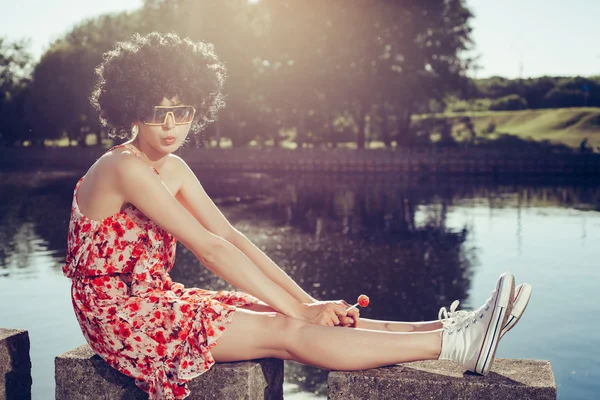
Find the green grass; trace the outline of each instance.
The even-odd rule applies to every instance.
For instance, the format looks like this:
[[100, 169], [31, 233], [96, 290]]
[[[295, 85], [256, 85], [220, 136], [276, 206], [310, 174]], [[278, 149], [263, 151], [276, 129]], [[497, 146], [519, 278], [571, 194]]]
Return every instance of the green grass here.
[[577, 149], [584, 138], [588, 138], [588, 146], [600, 147], [600, 108], [566, 108], [561, 109], [526, 110], [518, 111], [487, 111], [425, 115], [418, 116], [414, 118], [449, 118], [453, 119], [464, 116], [468, 116], [472, 119], [475, 129], [479, 133], [484, 132], [492, 123], [495, 127], [495, 132], [519, 136], [524, 139], [532, 139], [538, 141], [547, 140], [554, 143], [560, 143]]

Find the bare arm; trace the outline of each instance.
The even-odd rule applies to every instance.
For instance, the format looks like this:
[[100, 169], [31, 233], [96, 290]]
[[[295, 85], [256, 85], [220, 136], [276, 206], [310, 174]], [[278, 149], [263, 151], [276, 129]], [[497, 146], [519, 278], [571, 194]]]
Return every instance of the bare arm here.
[[242, 252], [270, 279], [299, 301], [303, 303], [312, 303], [317, 301], [306, 292], [274, 262], [242, 233], [235, 229], [217, 207], [207, 194], [195, 175], [188, 167], [183, 160], [179, 159], [180, 165], [184, 176], [183, 185], [176, 197], [180, 202], [206, 229], [230, 242]]
[[249, 258], [272, 280], [283, 288], [295, 298], [304, 303], [312, 303], [317, 301], [305, 291], [274, 262], [262, 251], [255, 245], [242, 233], [235, 229], [229, 234], [224, 237], [243, 252]]
[[176, 200], [159, 178], [145, 162], [131, 155], [121, 154], [113, 166], [118, 187], [124, 201], [132, 204], [153, 221], [185, 244], [204, 265], [240, 289], [262, 300], [282, 313], [295, 318], [305, 319], [305, 309], [302, 303], [297, 300], [269, 278], [242, 252], [226, 240], [208, 231]]

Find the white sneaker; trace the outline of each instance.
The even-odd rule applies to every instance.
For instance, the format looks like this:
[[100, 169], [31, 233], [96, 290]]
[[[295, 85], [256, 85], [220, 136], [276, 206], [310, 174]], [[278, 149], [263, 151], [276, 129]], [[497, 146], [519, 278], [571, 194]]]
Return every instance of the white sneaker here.
[[[513, 305], [512, 310], [508, 319], [501, 330], [500, 339], [511, 329], [515, 326], [522, 316], [529, 302], [532, 292], [532, 286], [527, 283], [519, 284], [515, 289], [515, 296], [513, 300]], [[440, 309], [439, 319], [455, 319], [461, 315], [469, 312], [464, 310], [455, 311], [459, 304], [459, 300], [455, 300], [448, 311], [444, 308]]]
[[502, 328], [508, 320], [511, 312], [514, 295], [514, 277], [511, 273], [507, 272], [499, 277], [495, 288], [486, 302], [479, 309], [469, 312], [456, 312], [457, 300], [452, 304], [449, 315], [445, 308], [440, 309], [439, 318], [443, 325], [442, 342], [442, 347], [439, 359], [445, 359], [455, 361], [468, 370], [484, 375], [489, 372], [494, 359]]
[[508, 319], [507, 320], [502, 329], [500, 337], [501, 338], [511, 329], [515, 326], [520, 319], [524, 312], [527, 306], [532, 293], [532, 287], [529, 283], [525, 283], [518, 285], [515, 289], [515, 295], [513, 301], [513, 306]]

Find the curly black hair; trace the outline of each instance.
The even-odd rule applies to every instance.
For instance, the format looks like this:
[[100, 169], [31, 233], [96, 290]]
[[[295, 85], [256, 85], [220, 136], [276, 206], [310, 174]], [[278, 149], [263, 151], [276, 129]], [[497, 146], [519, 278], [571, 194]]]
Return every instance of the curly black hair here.
[[183, 103], [192, 105], [197, 109], [191, 130], [197, 132], [216, 119], [216, 114], [225, 104], [222, 90], [225, 78], [225, 67], [215, 53], [213, 44], [193, 41], [188, 38], [182, 39], [173, 33], [163, 34], [153, 32], [144, 36], [135, 33], [130, 40], [117, 43], [114, 49], [103, 54], [103, 61], [96, 69], [97, 81], [90, 98], [91, 105], [98, 111], [101, 125], [107, 129], [110, 137], [128, 138], [131, 133], [132, 123], [145, 117], [153, 106], [160, 104], [164, 97], [170, 99], [177, 95]]

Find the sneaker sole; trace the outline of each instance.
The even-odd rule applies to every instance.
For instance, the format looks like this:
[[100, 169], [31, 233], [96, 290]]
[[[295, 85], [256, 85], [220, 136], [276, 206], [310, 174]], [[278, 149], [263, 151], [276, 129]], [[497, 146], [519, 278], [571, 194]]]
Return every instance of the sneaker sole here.
[[532, 286], [524, 282], [519, 288], [519, 290], [515, 293], [515, 297], [513, 303], [513, 309], [510, 315], [508, 320], [505, 324], [502, 330], [500, 338], [501, 338], [511, 329], [517, 324], [521, 318], [529, 302], [532, 292]]
[[496, 298], [492, 315], [488, 324], [481, 349], [478, 356], [474, 372], [483, 375], [487, 375], [495, 358], [495, 355], [499, 341], [502, 328], [507, 322], [512, 311], [512, 306], [514, 295], [515, 282], [513, 275], [507, 272], [501, 276], [497, 284], [496, 290], [498, 294]]

